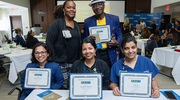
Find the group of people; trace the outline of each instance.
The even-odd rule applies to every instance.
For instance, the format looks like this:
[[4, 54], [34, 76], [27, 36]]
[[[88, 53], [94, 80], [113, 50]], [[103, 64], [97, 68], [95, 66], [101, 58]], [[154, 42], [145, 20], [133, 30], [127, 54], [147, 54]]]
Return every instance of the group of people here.
[[[159, 71], [152, 61], [145, 57], [137, 55], [137, 43], [135, 39], [132, 35], [128, 35], [122, 39], [122, 34], [118, 16], [108, 14], [104, 12], [105, 4], [105, 0], [91, 0], [90, 6], [95, 14], [84, 21], [84, 34], [82, 35], [79, 27], [77, 23], [74, 19], [76, 14], [76, 4], [71, 0], [66, 0], [62, 6], [58, 8], [59, 13], [55, 13], [61, 15], [55, 15], [57, 19], [51, 24], [48, 30], [46, 39], [46, 43], [38, 43], [33, 47], [32, 56], [32, 60], [31, 58], [32, 63], [28, 64], [25, 70], [21, 79], [21, 83], [23, 91], [21, 98], [22, 100], [34, 89], [28, 89], [24, 87], [25, 75], [27, 68], [47, 68], [51, 69], [51, 84], [50, 89], [69, 89], [69, 73], [102, 73], [103, 82], [102, 83], [104, 91], [112, 88], [114, 95], [120, 95], [119, 87], [119, 76], [118, 72], [123, 68], [131, 72], [143, 72], [148, 71], [153, 73], [152, 76], [153, 83], [152, 92], [152, 97], [159, 97], [160, 94], [157, 82], [155, 78]], [[97, 26], [100, 25], [110, 25], [111, 36], [112, 34], [116, 37], [111, 37], [111, 41], [109, 42], [102, 43], [102, 49], [97, 49], [95, 41], [96, 37], [89, 35], [89, 27], [93, 26]], [[124, 57], [117, 61], [117, 52], [123, 52], [125, 57]]]
[[124, 27], [124, 33], [127, 34], [125, 33], [130, 33], [134, 36], [136, 35], [140, 36], [141, 39], [145, 39], [154, 40], [159, 44], [157, 45], [161, 47], [163, 46], [167, 46], [167, 44], [178, 45], [180, 44], [180, 22], [176, 16], [176, 18], [172, 18], [171, 23], [166, 24], [164, 20], [165, 20], [164, 18], [161, 20], [160, 27], [157, 28], [155, 21], [156, 20], [151, 20], [151, 24], [150, 27], [146, 27], [146, 23], [145, 23], [142, 18], [140, 22], [139, 20], [138, 23], [136, 25], [136, 31], [135, 28], [131, 28], [131, 25], [128, 17], [126, 17], [123, 27]]
[[23, 36], [22, 30], [19, 28], [17, 28], [13, 31], [15, 31], [16, 35], [14, 39], [14, 40], [16, 43], [16, 45], [21, 45], [22, 47], [33, 48], [33, 45], [34, 47], [36, 43], [39, 43], [38, 39], [34, 37], [35, 34], [32, 30], [28, 31], [27, 37], [26, 40]]
[[159, 28], [154, 31], [149, 37], [149, 40], [156, 40], [157, 43], [159, 47], [166, 46], [169, 44], [174, 45], [179, 45], [180, 43], [180, 21], [176, 18], [172, 18], [172, 22], [167, 24], [164, 22], [164, 19], [161, 20], [161, 24]]

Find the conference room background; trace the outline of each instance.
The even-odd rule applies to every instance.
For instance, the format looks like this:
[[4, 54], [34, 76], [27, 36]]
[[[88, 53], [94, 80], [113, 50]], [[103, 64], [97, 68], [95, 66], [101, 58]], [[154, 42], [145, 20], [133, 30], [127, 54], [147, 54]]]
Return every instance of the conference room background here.
[[123, 16], [125, 16], [124, 20], [127, 16], [129, 18], [131, 25], [131, 27], [136, 28], [136, 24], [137, 24], [139, 20], [140, 22], [142, 18], [143, 20], [146, 24], [146, 27], [150, 27], [151, 23], [151, 20], [155, 20], [156, 26], [156, 28], [160, 27], [161, 19], [162, 19], [164, 14], [162, 13], [142, 13], [144, 14], [140, 13], [142, 14], [132, 13], [127, 13]]

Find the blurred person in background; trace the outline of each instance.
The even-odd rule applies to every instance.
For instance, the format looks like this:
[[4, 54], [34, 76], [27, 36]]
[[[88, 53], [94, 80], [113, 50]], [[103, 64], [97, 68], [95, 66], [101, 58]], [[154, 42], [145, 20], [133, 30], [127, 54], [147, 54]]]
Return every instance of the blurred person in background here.
[[15, 31], [16, 34], [15, 39], [16, 45], [20, 45], [19, 44], [23, 47], [27, 47], [27, 44], [25, 40], [23, 39], [22, 34], [23, 34], [20, 28], [16, 28]]
[[141, 35], [141, 39], [148, 39], [150, 37], [151, 33], [148, 29], [149, 28], [145, 27], [144, 28]]
[[28, 32], [26, 41], [27, 43], [27, 47], [29, 48], [33, 48], [36, 43], [39, 43], [38, 39], [35, 37], [34, 38], [35, 33], [31, 30], [29, 31]]

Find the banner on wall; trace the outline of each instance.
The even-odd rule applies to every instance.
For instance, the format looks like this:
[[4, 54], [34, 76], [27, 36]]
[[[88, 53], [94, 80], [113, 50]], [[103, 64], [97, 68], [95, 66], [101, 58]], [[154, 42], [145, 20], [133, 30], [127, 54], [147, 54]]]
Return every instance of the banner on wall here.
[[143, 20], [146, 24], [146, 27], [150, 27], [151, 23], [151, 19], [152, 21], [154, 19], [156, 24], [156, 28], [160, 27], [161, 20], [163, 17], [164, 13], [145, 13], [141, 14], [133, 13], [126, 13], [125, 16], [124, 20], [127, 16], [129, 18], [131, 25], [131, 27], [136, 28], [136, 24], [137, 24], [139, 20], [140, 22], [142, 18]]

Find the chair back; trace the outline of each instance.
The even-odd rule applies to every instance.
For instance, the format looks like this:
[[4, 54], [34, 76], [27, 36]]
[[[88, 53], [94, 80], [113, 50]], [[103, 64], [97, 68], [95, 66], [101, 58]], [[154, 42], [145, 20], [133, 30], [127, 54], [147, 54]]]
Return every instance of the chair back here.
[[146, 49], [150, 51], [153, 51], [155, 47], [156, 49], [158, 46], [156, 40], [148, 40], [147, 43]]

